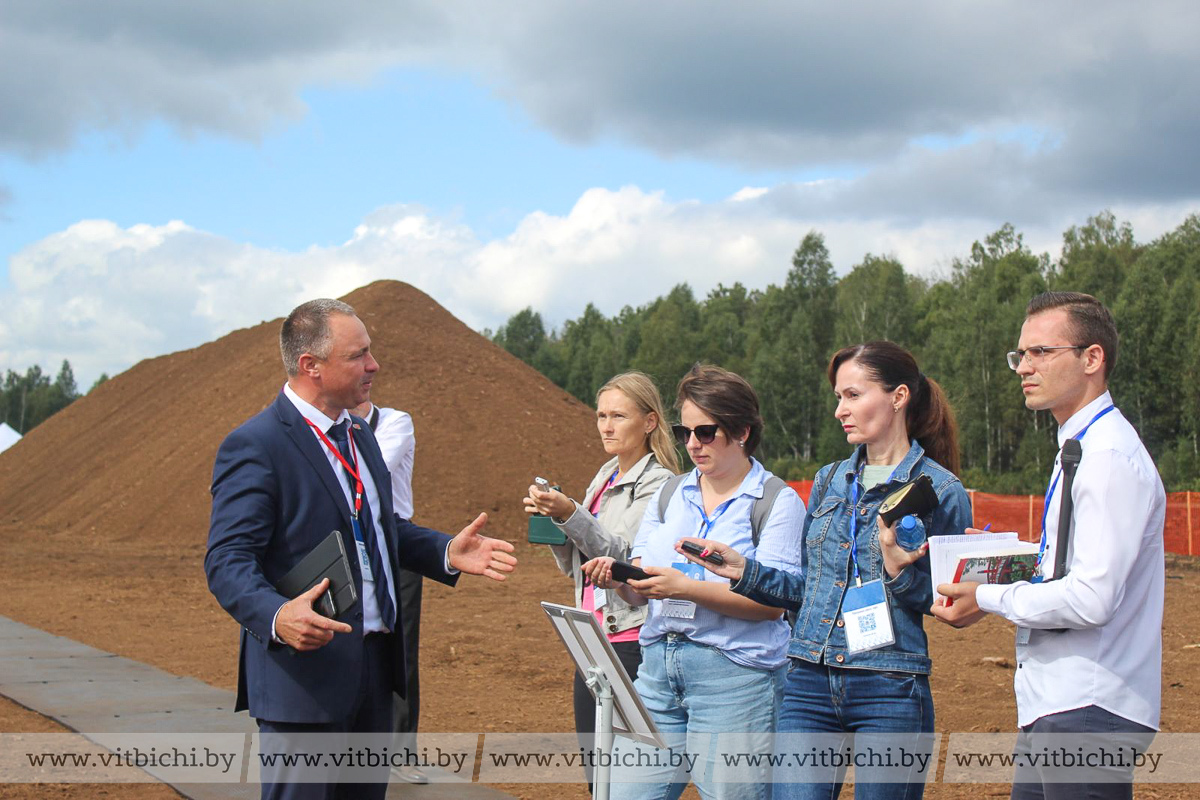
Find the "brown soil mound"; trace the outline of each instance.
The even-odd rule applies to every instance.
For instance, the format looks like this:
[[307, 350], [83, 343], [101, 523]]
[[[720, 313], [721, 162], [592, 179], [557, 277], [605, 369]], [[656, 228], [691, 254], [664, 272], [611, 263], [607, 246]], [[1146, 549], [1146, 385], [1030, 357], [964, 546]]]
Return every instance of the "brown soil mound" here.
[[[235, 688], [237, 627], [208, 594], [202, 568], [208, 522], [212, 463], [219, 443], [234, 427], [272, 402], [284, 381], [276, 320], [228, 335], [201, 347], [141, 362], [43, 423], [0, 457], [0, 537], [4, 552], [0, 614], [229, 689]], [[434, 731], [519, 730], [573, 730], [569, 695], [570, 663], [537, 604], [542, 599], [570, 602], [570, 583], [560, 576], [545, 548], [524, 543], [526, 522], [519, 498], [535, 475], [549, 475], [578, 496], [605, 457], [595, 432], [593, 412], [520, 361], [465, 326], [425, 294], [403, 283], [381, 280], [344, 297], [365, 321], [382, 368], [373, 393], [376, 402], [412, 413], [418, 441], [414, 488], [417, 521], [453, 534], [483, 510], [490, 515], [486, 533], [518, 543], [519, 572], [503, 585], [472, 578], [453, 591], [427, 582], [422, 643], [423, 729]], [[547, 688], [555, 693], [549, 704], [520, 701]], [[496, 713], [495, 695], [511, 698]]]
[[[273, 401], [285, 380], [277, 347], [280, 319], [233, 333], [198, 348], [144, 361], [108, 382], [35, 429], [0, 459], [0, 506], [6, 519], [41, 529], [43, 535], [83, 544], [93, 539], [191, 551], [204, 542], [190, 533], [206, 528], [212, 464], [218, 444], [229, 431]], [[528, 484], [538, 471], [555, 470], [555, 477], [572, 487], [589, 480], [603, 454], [595, 435], [590, 410], [535, 371], [462, 324], [423, 292], [399, 282], [380, 280], [343, 298], [356, 308], [372, 336], [374, 351], [383, 365], [374, 398], [381, 405], [403, 408], [415, 417], [419, 463], [413, 484], [420, 520], [458, 530], [475, 510], [487, 510], [514, 539], [522, 516], [513, 488]]]

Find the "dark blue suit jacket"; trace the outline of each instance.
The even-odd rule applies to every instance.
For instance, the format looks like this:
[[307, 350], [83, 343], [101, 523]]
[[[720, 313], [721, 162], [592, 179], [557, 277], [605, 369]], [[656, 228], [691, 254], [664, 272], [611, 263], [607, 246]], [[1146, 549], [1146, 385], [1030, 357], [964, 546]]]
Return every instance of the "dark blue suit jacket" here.
[[[351, 634], [336, 634], [330, 643], [314, 651], [297, 653], [271, 640], [272, 622], [277, 611], [288, 599], [274, 590], [274, 584], [335, 529], [342, 533], [347, 553], [355, 553], [349, 509], [343, 490], [323, 451], [322, 446], [292, 402], [281, 392], [272, 405], [233, 431], [220, 446], [214, 466], [211, 521], [205, 565], [209, 588], [224, 609], [242, 626], [236, 711], [248, 709], [254, 718], [280, 722], [337, 722], [348, 715], [357, 694], [363, 654], [362, 599], [339, 619], [355, 628]], [[379, 491], [382, 517], [394, 571], [400, 566], [453, 586], [458, 578], [445, 572], [445, 554], [451, 537], [395, 517], [388, 471], [370, 426], [355, 417], [359, 458], [365, 462]], [[406, 687], [403, 636], [395, 636], [393, 688], [403, 696]], [[349, 558], [361, 598], [362, 584], [356, 558]], [[403, 612], [396, 592], [398, 620]]]

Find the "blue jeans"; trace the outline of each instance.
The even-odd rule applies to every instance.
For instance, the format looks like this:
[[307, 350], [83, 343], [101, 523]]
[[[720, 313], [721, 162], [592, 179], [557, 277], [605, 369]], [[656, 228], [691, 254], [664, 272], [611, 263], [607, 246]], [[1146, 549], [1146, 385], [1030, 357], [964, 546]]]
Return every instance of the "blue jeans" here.
[[911, 673], [839, 668], [792, 659], [786, 677], [776, 748], [784, 753], [801, 755], [813, 759], [802, 764], [793, 759], [775, 771], [774, 797], [778, 800], [831, 800], [840, 794], [848, 760], [855, 764], [855, 800], [919, 800], [923, 795], [925, 780], [937, 771], [932, 751], [933, 703], [927, 676]]
[[680, 796], [691, 777], [702, 798], [724, 800], [767, 800], [770, 796], [770, 768], [728, 764], [723, 756], [737, 752], [769, 752], [781, 689], [783, 668], [764, 670], [742, 666], [730, 660], [717, 648], [695, 643], [678, 634], [671, 634], [645, 648], [635, 687], [639, 696], [670, 747], [665, 751], [620, 737], [615, 738], [615, 763], [612, 771], [611, 800], [672, 800]]
[[[1077, 709], [1046, 715], [1021, 729], [1015, 753], [1044, 753], [1047, 747], [1067, 754], [1093, 757], [1124, 754], [1145, 753], [1155, 736], [1154, 730], [1093, 705]], [[1084, 768], [1017, 765], [1010, 795], [1013, 800], [1119, 800], [1131, 798], [1134, 766], [1131, 762], [1123, 766], [1114, 764]], [[1093, 763], [1105, 764], [1104, 760], [1097, 758]]]

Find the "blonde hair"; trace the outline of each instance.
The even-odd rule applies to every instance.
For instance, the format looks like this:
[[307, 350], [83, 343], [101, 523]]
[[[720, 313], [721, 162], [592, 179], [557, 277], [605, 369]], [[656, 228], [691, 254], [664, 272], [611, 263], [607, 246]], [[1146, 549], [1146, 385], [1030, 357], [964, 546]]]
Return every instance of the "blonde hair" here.
[[615, 376], [609, 380], [597, 391], [596, 398], [597, 405], [601, 395], [608, 390], [618, 390], [632, 401], [643, 414], [655, 413], [658, 425], [648, 434], [648, 446], [658, 462], [672, 472], [678, 474], [680, 470], [679, 460], [673, 439], [667, 428], [663, 401], [657, 388], [649, 376], [639, 371], [630, 371]]

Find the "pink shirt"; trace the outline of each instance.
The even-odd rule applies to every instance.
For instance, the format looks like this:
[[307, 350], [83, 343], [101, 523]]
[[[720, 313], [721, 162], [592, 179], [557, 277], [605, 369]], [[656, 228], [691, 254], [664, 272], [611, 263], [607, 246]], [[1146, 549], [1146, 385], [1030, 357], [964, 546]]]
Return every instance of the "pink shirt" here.
[[[602, 630], [605, 626], [605, 621], [603, 609], [596, 610], [594, 593], [596, 588], [589, 583], [585, 583], [582, 593], [580, 607], [595, 614]], [[606, 491], [615, 481], [618, 472], [614, 472], [604, 486], [599, 489], [589, 505], [588, 512], [597, 517]], [[638, 641], [640, 626], [616, 633], [607, 635], [608, 640], [612, 643]]]

